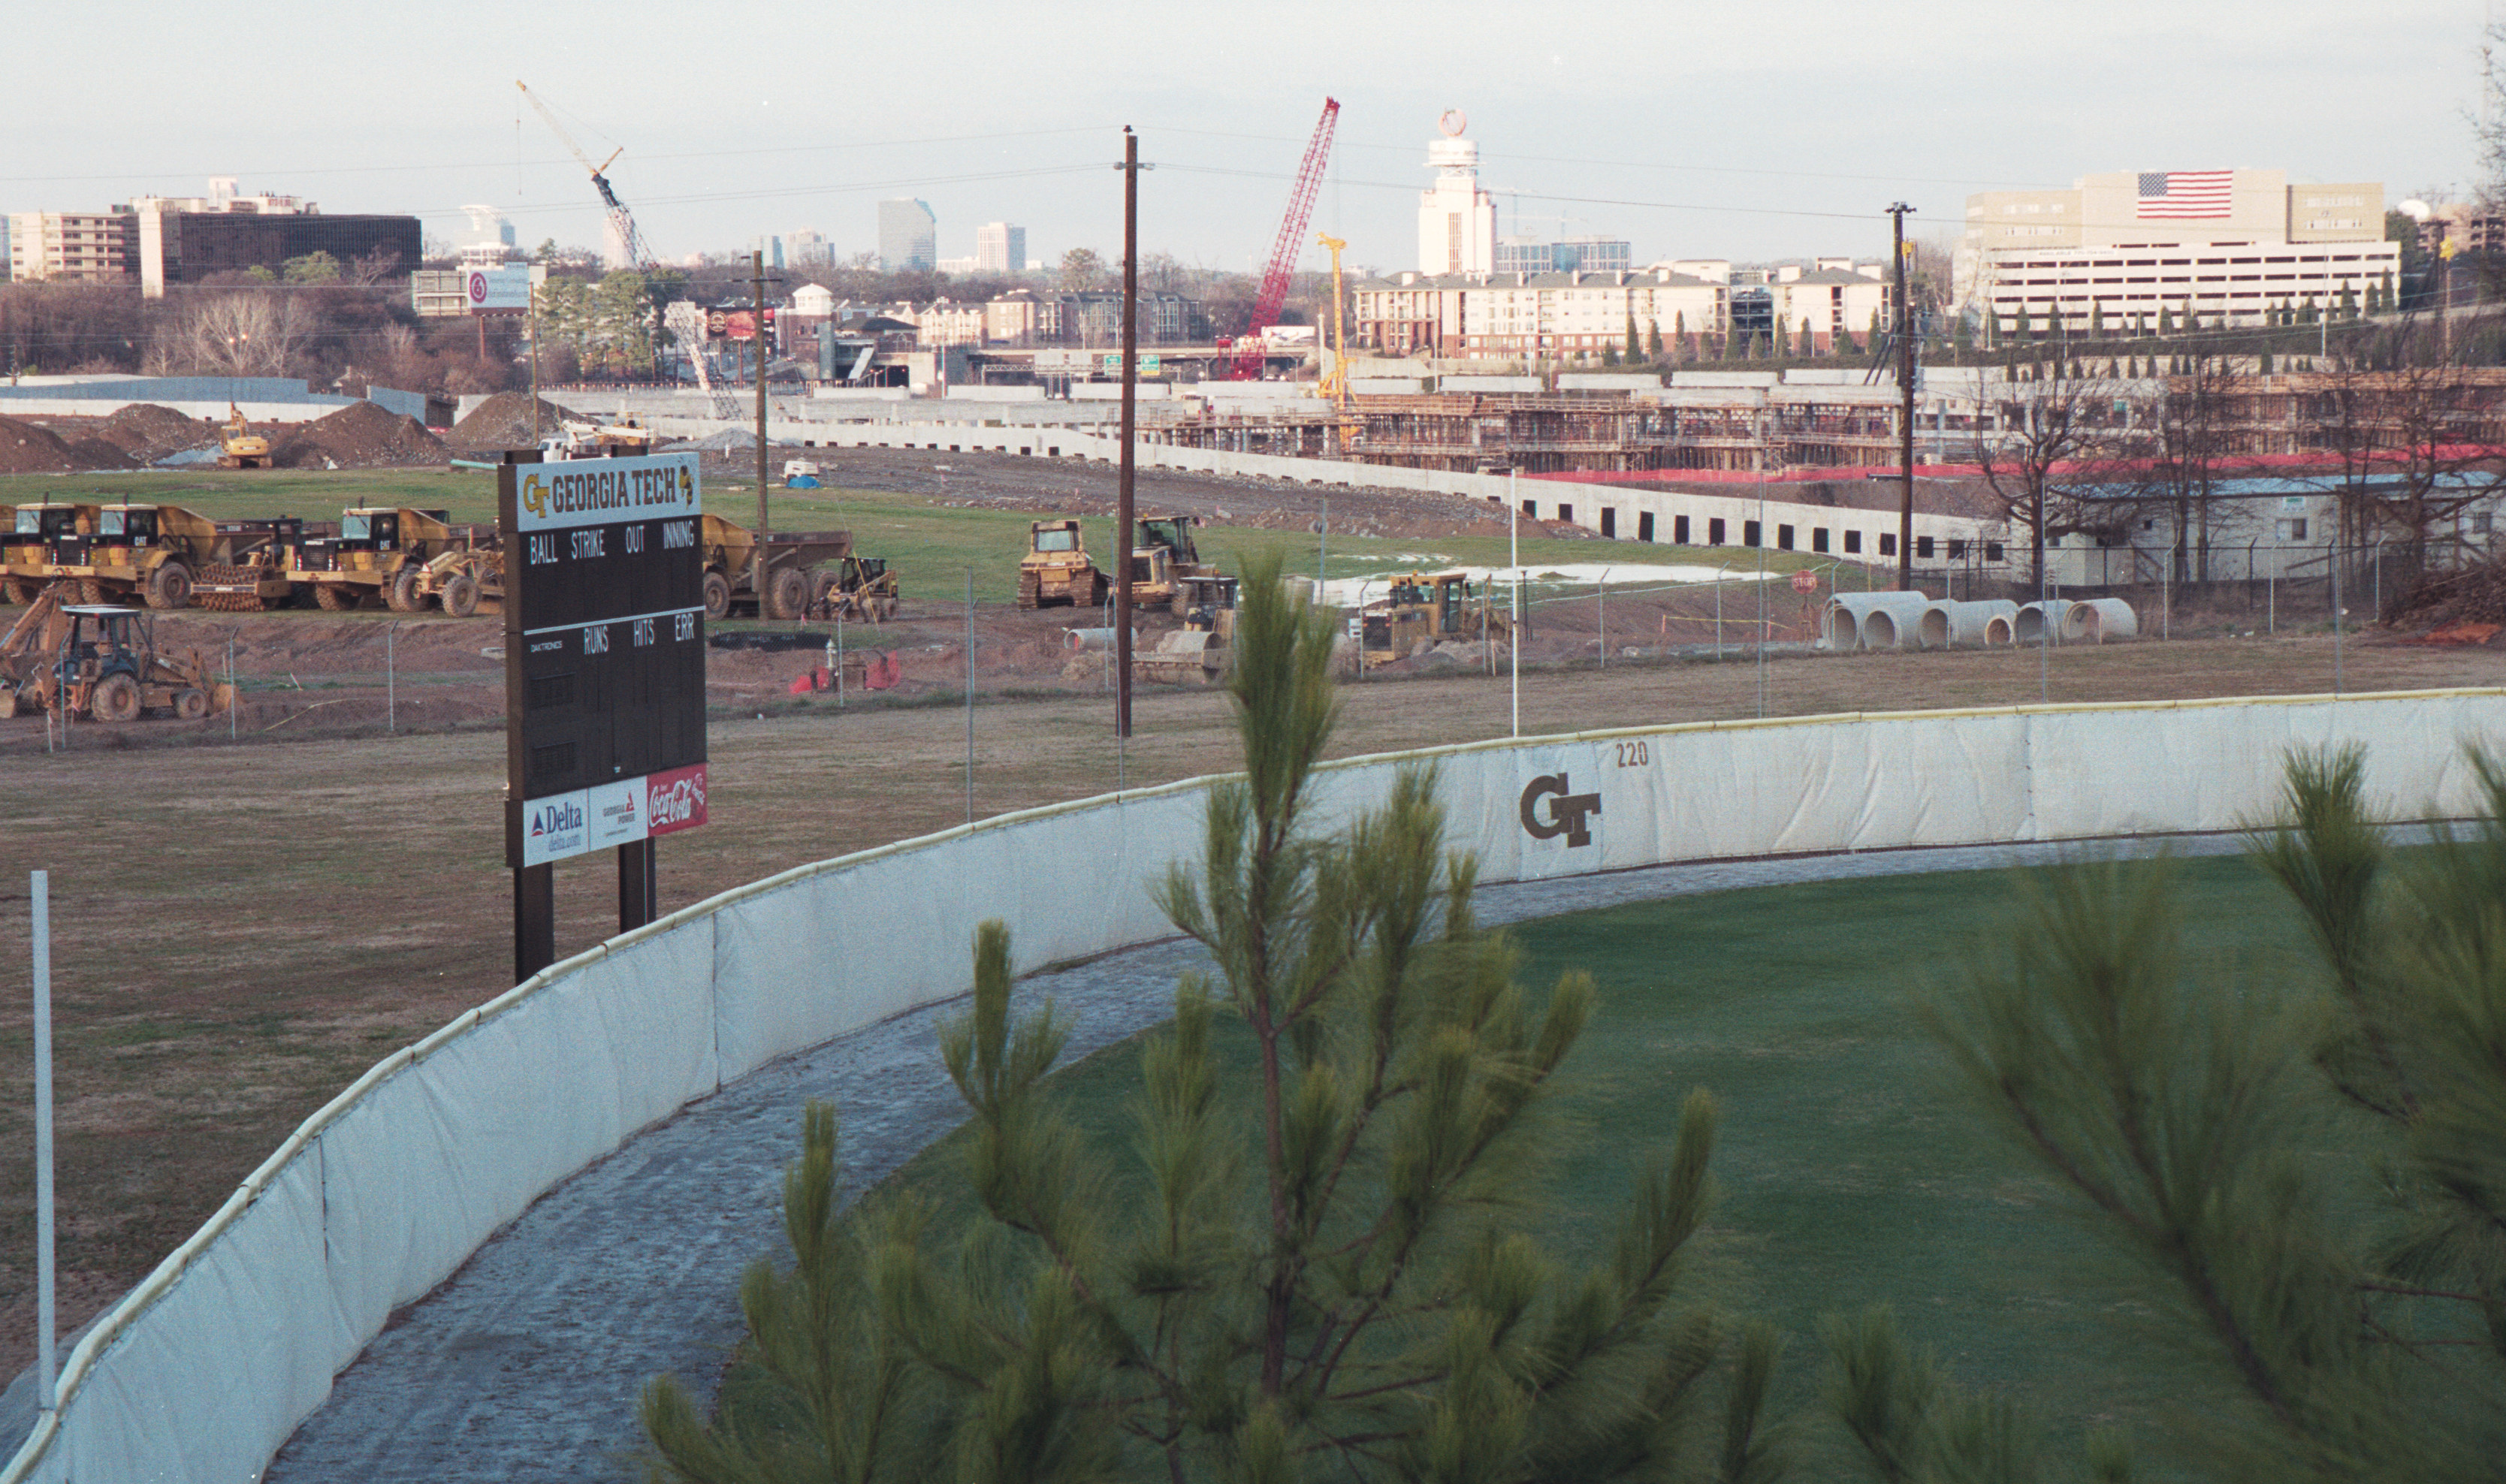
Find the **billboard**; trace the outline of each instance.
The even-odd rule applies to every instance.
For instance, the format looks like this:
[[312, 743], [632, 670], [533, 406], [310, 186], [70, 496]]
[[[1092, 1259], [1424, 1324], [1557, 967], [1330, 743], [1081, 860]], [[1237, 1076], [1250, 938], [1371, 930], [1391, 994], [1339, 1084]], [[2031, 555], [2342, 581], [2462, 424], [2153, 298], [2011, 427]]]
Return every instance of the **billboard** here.
[[495, 268], [471, 268], [464, 273], [465, 306], [470, 313], [525, 312], [529, 308], [533, 269], [527, 265], [513, 265]]
[[704, 824], [705, 744], [700, 486], [697, 454], [510, 464], [498, 470], [505, 579], [508, 718], [508, 862], [519, 869]]

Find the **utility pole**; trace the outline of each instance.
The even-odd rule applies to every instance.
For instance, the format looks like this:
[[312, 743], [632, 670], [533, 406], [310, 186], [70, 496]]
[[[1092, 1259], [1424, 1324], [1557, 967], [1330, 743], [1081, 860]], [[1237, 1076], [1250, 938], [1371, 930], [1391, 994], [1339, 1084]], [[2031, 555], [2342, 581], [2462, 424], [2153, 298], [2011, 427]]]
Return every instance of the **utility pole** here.
[[1901, 201], [1887, 208], [1892, 218], [1895, 266], [1896, 335], [1899, 351], [1901, 467], [1901, 503], [1898, 541], [1899, 569], [1897, 586], [1899, 591], [1912, 591], [1914, 476], [1915, 361], [1907, 268], [1907, 246], [1904, 230], [1904, 216], [1915, 208]]
[[765, 279], [762, 248], [753, 252], [753, 337], [757, 381], [756, 401], [757, 536], [752, 582], [761, 618], [772, 616], [769, 586], [768, 544], [770, 531], [768, 470], [768, 413]]
[[1126, 159], [1119, 168], [1125, 172], [1122, 347], [1122, 391], [1120, 408], [1121, 456], [1119, 465], [1117, 529], [1113, 556], [1117, 569], [1115, 599], [1116, 730], [1119, 739], [1131, 736], [1132, 631], [1132, 541], [1134, 521], [1137, 266], [1137, 136], [1128, 124], [1125, 128]]

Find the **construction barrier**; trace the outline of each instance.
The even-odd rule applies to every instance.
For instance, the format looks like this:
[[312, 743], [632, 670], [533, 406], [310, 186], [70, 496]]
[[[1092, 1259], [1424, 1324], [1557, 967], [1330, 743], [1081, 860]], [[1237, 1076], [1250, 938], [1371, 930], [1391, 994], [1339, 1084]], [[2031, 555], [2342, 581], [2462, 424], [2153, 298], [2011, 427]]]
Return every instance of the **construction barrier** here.
[[[224, 1481], [254, 1478], [397, 1308], [423, 1296], [541, 1194], [684, 1106], [779, 1057], [969, 989], [971, 933], [986, 917], [1008, 922], [1020, 972], [1153, 940], [1171, 933], [1147, 890], [1174, 863], [1196, 863], [1207, 778], [1023, 812], [796, 869], [736, 889], [557, 965], [384, 1060], [297, 1130], [205, 1224], [77, 1343], [61, 1374], [59, 1410], [41, 1418], [0, 1481]], [[2227, 830], [2272, 813], [2287, 750], [2351, 740], [2369, 745], [2369, 798], [2385, 819], [2468, 815], [2478, 804], [2464, 745], [2506, 749], [2506, 689], [2389, 694], [1849, 716], [1681, 725], [1471, 744], [1328, 764], [1318, 780], [1320, 828], [1380, 801], [1403, 762], [1437, 764], [1455, 845], [1478, 852], [1484, 882], [1549, 878], [1696, 860]]]

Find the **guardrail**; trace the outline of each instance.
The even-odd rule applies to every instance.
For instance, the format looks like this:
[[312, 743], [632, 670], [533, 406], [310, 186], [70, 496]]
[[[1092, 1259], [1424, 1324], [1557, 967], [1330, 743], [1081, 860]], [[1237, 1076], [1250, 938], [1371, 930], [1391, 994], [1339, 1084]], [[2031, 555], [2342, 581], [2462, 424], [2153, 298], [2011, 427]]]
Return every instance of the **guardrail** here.
[[[1156, 939], [1169, 931], [1145, 890], [1170, 862], [1197, 858], [1204, 778], [1001, 817], [792, 870], [735, 889], [561, 963], [381, 1061], [292, 1134], [206, 1222], [77, 1344], [62, 1370], [59, 1410], [42, 1417], [0, 1482], [254, 1478], [395, 1309], [427, 1293], [543, 1192], [689, 1103], [778, 1057], [968, 988], [972, 927], [992, 916], [1010, 921], [1020, 972]], [[2462, 746], [2506, 747], [2506, 689], [1705, 723], [1476, 743], [1328, 763], [1318, 782], [1324, 827], [1378, 800], [1405, 760], [1439, 764], [1455, 844], [1478, 852], [1484, 881], [1550, 878], [1692, 860], [2225, 830], [2272, 811], [2287, 748], [2353, 740], [2370, 745], [2370, 797], [2388, 820], [2465, 815], [2477, 800]]]

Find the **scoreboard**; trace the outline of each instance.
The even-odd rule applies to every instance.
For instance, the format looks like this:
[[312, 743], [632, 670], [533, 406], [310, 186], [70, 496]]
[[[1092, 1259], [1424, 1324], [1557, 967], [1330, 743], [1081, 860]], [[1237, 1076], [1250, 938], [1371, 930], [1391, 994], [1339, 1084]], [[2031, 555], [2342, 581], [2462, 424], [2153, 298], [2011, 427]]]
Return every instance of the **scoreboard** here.
[[631, 844], [705, 823], [704, 653], [699, 470], [696, 453], [509, 464], [498, 470], [500, 530], [504, 562], [508, 751], [507, 864], [518, 870], [610, 846]]

